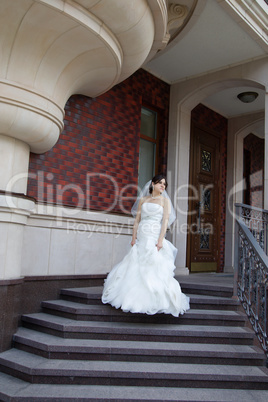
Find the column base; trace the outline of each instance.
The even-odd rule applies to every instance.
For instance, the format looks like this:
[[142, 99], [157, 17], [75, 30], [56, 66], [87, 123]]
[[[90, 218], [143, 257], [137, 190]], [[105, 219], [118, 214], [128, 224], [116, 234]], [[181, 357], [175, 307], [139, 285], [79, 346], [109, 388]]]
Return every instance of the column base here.
[[226, 273], [229, 274], [227, 273], [234, 274], [234, 267], [232, 266], [225, 266], [224, 269], [224, 273]]
[[10, 195], [5, 194], [0, 194], [0, 236], [1, 240], [0, 245], [0, 258], [1, 262], [0, 271], [0, 279], [6, 279], [21, 278], [21, 268], [22, 250], [24, 234], [24, 228], [27, 223], [28, 217], [35, 206], [35, 202], [31, 199], [29, 199], [25, 196], [19, 196]]
[[175, 276], [185, 275], [189, 275], [189, 269], [186, 267], [177, 267], [175, 270]]

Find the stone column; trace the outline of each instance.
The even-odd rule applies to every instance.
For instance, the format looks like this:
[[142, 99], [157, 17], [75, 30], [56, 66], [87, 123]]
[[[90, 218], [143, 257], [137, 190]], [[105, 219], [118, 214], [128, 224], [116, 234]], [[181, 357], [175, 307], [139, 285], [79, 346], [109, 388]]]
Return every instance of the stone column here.
[[29, 145], [22, 141], [15, 138], [0, 134], [0, 191], [6, 191], [26, 194], [27, 181], [28, 171], [29, 155], [30, 149]]
[[[17, 193], [26, 193], [29, 152], [29, 145], [20, 140], [1, 134], [0, 137], [0, 240], [0, 278], [3, 279], [16, 277], [20, 277], [20, 267], [24, 225], [26, 224], [28, 215], [34, 203], [26, 199], [18, 198]], [[8, 190], [14, 192], [13, 196], [7, 193]]]
[[45, 152], [55, 144], [63, 127], [63, 110], [46, 97], [39, 94], [35, 91], [29, 90], [21, 85], [5, 82], [3, 80], [0, 85], [0, 183], [0, 279], [9, 279], [21, 277], [21, 264], [24, 230], [28, 217], [35, 206], [35, 202], [26, 197], [27, 190], [28, 170], [30, 150], [37, 152]]
[[188, 275], [190, 270], [186, 267], [187, 235], [188, 205], [189, 161], [190, 136], [191, 114], [191, 110], [178, 105], [177, 94], [174, 90], [171, 94], [171, 100], [170, 115], [169, 119], [170, 123], [169, 129], [168, 156], [168, 175], [167, 180], [171, 185], [170, 187], [172, 191], [170, 196], [176, 210], [177, 221], [176, 222], [172, 229], [172, 235], [169, 235], [170, 239], [178, 250], [176, 261], [176, 275]]

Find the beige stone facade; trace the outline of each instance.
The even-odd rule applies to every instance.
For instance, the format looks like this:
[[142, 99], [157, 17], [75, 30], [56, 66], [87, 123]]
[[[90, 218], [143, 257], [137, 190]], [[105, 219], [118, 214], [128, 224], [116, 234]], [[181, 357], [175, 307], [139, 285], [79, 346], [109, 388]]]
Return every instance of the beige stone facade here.
[[[105, 218], [99, 213], [81, 211], [74, 216], [71, 209], [36, 204], [33, 200], [23, 197], [26, 193], [29, 157], [29, 152], [42, 153], [49, 151], [59, 139], [63, 128], [64, 107], [71, 94], [81, 94], [91, 97], [97, 97], [125, 79], [142, 67], [157, 75], [156, 63], [165, 66], [162, 58], [166, 57], [166, 65], [173, 67], [178, 63], [183, 64], [183, 59], [177, 60], [167, 51], [179, 44], [183, 53], [188, 46], [190, 60], [195, 60], [196, 66], [201, 61], [193, 56], [188, 44], [191, 29], [199, 29], [204, 11], [214, 7], [210, 1], [200, 0], [188, 2], [188, 9], [185, 1], [171, 3], [164, 0], [11, 0], [0, 0], [0, 49], [0, 229], [0, 280], [18, 279], [25, 276], [104, 274], [122, 257], [129, 240], [132, 218], [105, 214]], [[230, 50], [230, 65], [226, 65], [225, 59], [214, 64], [208, 71], [206, 66], [202, 73], [190, 66], [192, 70], [189, 76], [185, 73], [169, 82], [171, 86], [168, 150], [168, 170], [172, 183], [170, 194], [173, 198], [175, 189], [189, 183], [191, 109], [214, 95], [228, 89], [247, 87], [260, 90], [265, 99], [262, 109], [229, 118], [228, 139], [227, 194], [234, 193], [233, 202], [242, 202], [240, 187], [243, 177], [243, 138], [251, 133], [261, 133], [265, 139], [264, 194], [264, 208], [268, 209], [268, 53], [267, 13], [264, 1], [216, 1], [216, 5], [224, 10], [224, 18], [232, 18], [231, 28], [244, 30], [250, 54], [244, 61], [235, 62], [235, 52]], [[233, 249], [234, 227], [233, 203], [226, 214], [226, 247], [225, 272], [232, 272], [234, 255]], [[179, 251], [177, 261], [177, 273], [189, 274], [186, 262], [187, 240], [185, 233], [174, 233], [171, 239]], [[73, 228], [84, 224], [90, 236], [90, 249], [94, 250], [94, 245], [102, 243], [107, 251], [101, 256], [89, 251], [89, 241]], [[187, 211], [188, 192], [180, 200], [180, 209]], [[178, 217], [180, 224], [187, 223], [187, 214], [182, 214]], [[202, 43], [204, 53], [218, 50], [215, 44], [212, 50]], [[93, 261], [90, 273], [85, 260]]]

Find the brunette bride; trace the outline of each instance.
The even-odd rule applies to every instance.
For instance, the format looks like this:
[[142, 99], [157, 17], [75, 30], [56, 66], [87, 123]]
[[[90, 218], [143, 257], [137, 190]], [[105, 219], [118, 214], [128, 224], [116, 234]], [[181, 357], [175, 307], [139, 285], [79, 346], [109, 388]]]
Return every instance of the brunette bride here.
[[152, 314], [160, 313], [171, 314], [176, 317], [183, 313], [190, 308], [189, 303], [189, 297], [182, 293], [178, 281], [174, 278], [175, 260], [177, 250], [165, 237], [167, 229], [174, 221], [176, 217], [174, 209], [166, 191], [167, 183], [165, 175], [157, 175], [149, 182], [145, 186], [133, 207], [132, 212], [135, 218], [131, 243], [132, 247], [122, 261], [115, 266], [108, 275], [105, 281], [101, 302], [110, 304], [116, 308], [120, 308], [125, 312]]

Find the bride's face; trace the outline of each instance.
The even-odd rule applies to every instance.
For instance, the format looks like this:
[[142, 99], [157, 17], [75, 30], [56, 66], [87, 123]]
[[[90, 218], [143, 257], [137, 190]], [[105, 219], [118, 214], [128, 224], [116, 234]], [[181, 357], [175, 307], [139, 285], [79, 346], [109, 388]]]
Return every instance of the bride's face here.
[[161, 195], [164, 191], [166, 187], [166, 183], [165, 179], [160, 180], [158, 183], [154, 183], [154, 188], [155, 192], [161, 193]]

